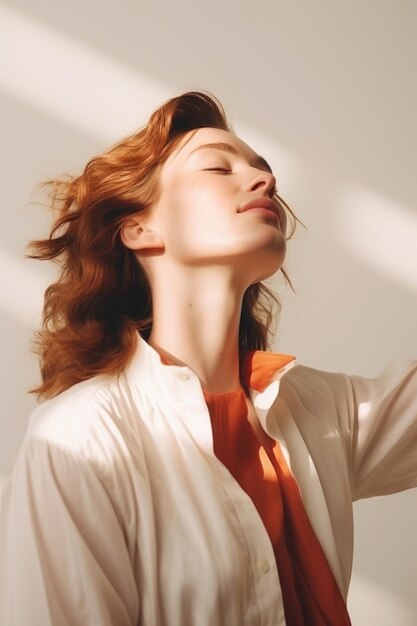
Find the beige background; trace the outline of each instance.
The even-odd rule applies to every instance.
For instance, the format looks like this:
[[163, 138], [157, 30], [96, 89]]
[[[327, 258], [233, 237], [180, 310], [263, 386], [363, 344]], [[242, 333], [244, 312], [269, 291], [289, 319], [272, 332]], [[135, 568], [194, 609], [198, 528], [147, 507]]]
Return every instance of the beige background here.
[[[46, 231], [47, 219], [41, 208], [30, 204], [35, 183], [65, 170], [77, 171], [94, 154], [144, 123], [161, 101], [188, 89], [209, 89], [221, 99], [238, 135], [272, 163], [281, 193], [308, 227], [290, 245], [287, 267], [298, 293], [294, 296], [280, 280], [273, 282], [284, 304], [276, 350], [296, 354], [300, 362], [319, 368], [373, 376], [392, 360], [417, 356], [417, 320], [416, 100], [417, 4], [411, 0], [377, 0], [284, 2], [277, 0], [196, 2], [189, 0], [158, 2], [94, 0], [59, 3], [49, 0], [16, 0], [0, 3], [1, 189], [0, 269], [1, 363], [0, 480], [10, 473], [34, 402], [24, 391], [37, 380], [37, 366], [29, 351], [30, 334], [39, 322], [43, 291], [53, 277], [53, 269], [23, 258], [24, 243]], [[356, 554], [349, 605], [354, 626], [411, 626], [417, 624], [417, 489], [393, 496], [356, 503]]]

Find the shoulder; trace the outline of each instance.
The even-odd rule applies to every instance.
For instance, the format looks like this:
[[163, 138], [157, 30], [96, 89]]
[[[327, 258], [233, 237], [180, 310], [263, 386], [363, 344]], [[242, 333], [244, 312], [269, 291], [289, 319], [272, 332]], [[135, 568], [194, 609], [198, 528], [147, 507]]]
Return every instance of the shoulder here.
[[79, 383], [54, 397], [39, 404], [30, 415], [28, 425], [9, 478], [8, 493], [13, 488], [18, 499], [24, 498], [36, 488], [41, 499], [47, 494], [58, 494], [58, 498], [71, 499], [75, 504], [94, 492], [94, 499], [110, 499], [119, 518], [129, 514], [137, 496], [133, 474], [141, 480], [146, 480], [146, 460], [142, 452], [141, 433], [134, 427], [138, 420], [138, 414], [129, 398], [129, 387], [123, 377], [101, 375]]
[[[284, 376], [281, 389], [282, 398], [293, 405], [301, 405], [313, 411], [320, 410], [323, 415], [327, 409], [346, 425], [349, 431], [357, 421], [356, 426], [372, 423], [372, 417], [376, 418], [385, 407], [392, 420], [394, 415], [404, 415], [405, 410], [411, 413], [415, 424], [415, 400], [417, 389], [417, 361], [409, 359], [399, 359], [388, 364], [374, 377], [367, 377], [356, 374], [350, 374], [339, 372], [331, 372], [302, 365], [297, 365]], [[363, 420], [366, 412], [367, 419]]]
[[100, 440], [100, 434], [105, 431], [105, 425], [112, 416], [112, 399], [115, 382], [114, 377], [104, 376], [96, 376], [90, 379], [76, 384], [54, 397], [39, 404], [30, 415], [23, 444], [37, 442], [47, 443], [51, 447], [57, 447], [70, 453], [76, 454], [86, 452], [87, 448], [91, 449], [92, 442]]
[[289, 391], [291, 390], [304, 398], [326, 399], [331, 399], [336, 402], [338, 398], [345, 398], [349, 394], [351, 385], [349, 375], [345, 373], [328, 371], [315, 368], [298, 363], [297, 365], [287, 372], [282, 381], [282, 389]]
[[352, 393], [356, 394], [357, 389], [364, 388], [381, 390], [392, 387], [413, 379], [417, 376], [417, 359], [397, 359], [387, 364], [373, 377], [363, 376], [355, 373], [333, 372], [298, 364], [285, 375], [284, 379], [287, 384], [310, 393], [329, 393], [335, 397]]
[[[112, 426], [112, 419], [114, 413], [112, 391], [115, 382], [109, 377], [98, 376], [77, 384], [53, 398], [38, 405], [30, 416], [26, 432], [16, 457], [13, 469], [0, 494], [0, 515], [8, 515], [12, 520], [26, 508], [28, 520], [33, 516], [42, 520], [51, 519], [52, 512], [59, 519], [69, 520], [69, 524], [76, 522], [84, 515], [94, 515], [98, 512], [111, 515], [115, 513], [121, 524], [127, 508], [124, 499], [129, 484], [120, 468], [126, 469], [119, 461], [118, 434]], [[81, 529], [77, 525], [77, 536]], [[45, 517], [45, 510], [49, 516]]]

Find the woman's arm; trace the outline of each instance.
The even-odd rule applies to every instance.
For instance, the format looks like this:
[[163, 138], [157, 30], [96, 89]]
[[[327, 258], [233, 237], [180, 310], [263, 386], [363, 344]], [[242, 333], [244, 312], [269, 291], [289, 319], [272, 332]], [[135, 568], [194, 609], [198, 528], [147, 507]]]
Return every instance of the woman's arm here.
[[355, 499], [392, 493], [417, 486], [417, 361], [406, 361], [390, 365], [374, 379], [370, 379], [357, 376], [350, 376], [351, 392], [354, 403], [354, 411], [349, 415], [351, 434], [351, 458]]
[[417, 361], [411, 360], [390, 364], [374, 379], [353, 375], [325, 374], [334, 394], [341, 429], [347, 451], [351, 476], [353, 500], [397, 492], [417, 486]]
[[[298, 416], [298, 426], [319, 463], [321, 456], [335, 450], [335, 446], [329, 446], [329, 441], [335, 437], [343, 443], [350, 480], [351, 496], [353, 501], [368, 497], [385, 495], [417, 487], [417, 360], [405, 360], [392, 363], [374, 378], [315, 369], [300, 365], [287, 375], [288, 386], [286, 401], [294, 415]], [[287, 380], [284, 376], [283, 389]]]
[[74, 626], [78, 624], [85, 626], [133, 626], [137, 624], [139, 609], [138, 594], [124, 537], [120, 516], [105, 481], [91, 460], [70, 447], [35, 436], [25, 438], [13, 471], [1, 494], [0, 507], [0, 623], [9, 626], [32, 626], [36, 624], [44, 626]]

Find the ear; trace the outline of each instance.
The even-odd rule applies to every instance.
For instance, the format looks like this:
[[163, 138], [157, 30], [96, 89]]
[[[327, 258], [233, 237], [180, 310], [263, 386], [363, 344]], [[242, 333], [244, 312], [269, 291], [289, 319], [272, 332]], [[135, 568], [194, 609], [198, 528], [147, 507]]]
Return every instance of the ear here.
[[123, 223], [120, 229], [120, 237], [123, 244], [129, 249], [136, 251], [148, 249], [157, 249], [164, 248], [164, 244], [160, 235], [155, 231], [146, 227], [135, 217], [128, 217]]

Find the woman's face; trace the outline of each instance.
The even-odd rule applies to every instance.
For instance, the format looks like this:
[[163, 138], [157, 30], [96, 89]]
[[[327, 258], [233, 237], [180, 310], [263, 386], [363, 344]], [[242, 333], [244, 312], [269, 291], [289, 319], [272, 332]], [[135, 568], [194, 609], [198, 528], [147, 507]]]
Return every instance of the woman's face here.
[[[280, 267], [284, 261], [286, 246], [285, 235], [287, 220], [284, 208], [275, 199], [280, 219], [271, 219], [256, 211], [239, 212], [240, 208], [249, 201], [261, 198], [272, 198], [276, 181], [266, 162], [232, 132], [211, 128], [201, 128], [187, 133], [162, 167], [160, 175], [161, 195], [147, 226], [158, 231], [164, 242], [166, 254], [179, 263], [189, 266], [218, 264], [237, 268], [248, 285], [273, 275]], [[232, 147], [227, 151], [219, 148], [201, 146], [215, 142], [225, 143]]]

